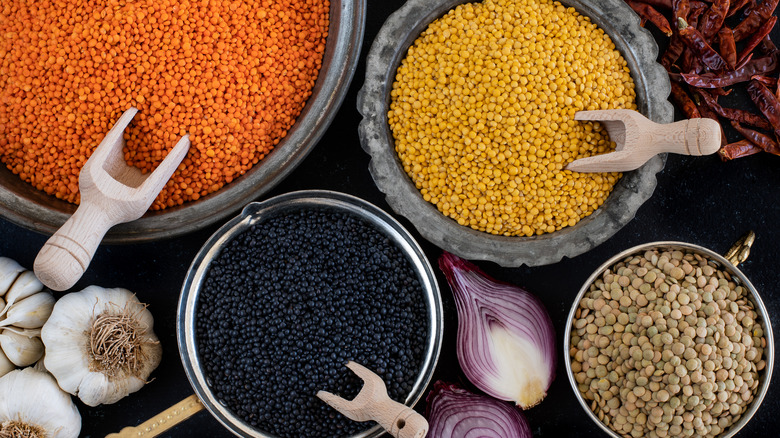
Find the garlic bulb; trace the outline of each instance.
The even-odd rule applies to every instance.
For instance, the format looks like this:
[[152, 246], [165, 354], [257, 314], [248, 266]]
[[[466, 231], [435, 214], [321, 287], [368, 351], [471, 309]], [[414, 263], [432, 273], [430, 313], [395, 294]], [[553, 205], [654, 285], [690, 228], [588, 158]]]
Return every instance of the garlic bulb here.
[[77, 437], [81, 428], [81, 417], [70, 396], [61, 390], [52, 376], [47, 373], [38, 371], [32, 368], [27, 368], [20, 370], [15, 370], [0, 378], [0, 437], [61, 438]]
[[40, 339], [40, 329], [52, 311], [55, 299], [49, 292], [43, 290], [43, 286], [32, 271], [26, 270], [14, 260], [0, 256], [0, 333], [0, 378], [14, 368], [7, 367], [8, 361], [20, 367], [30, 365], [39, 359], [43, 353], [43, 345]]
[[68, 294], [59, 299], [43, 329], [41, 335], [46, 351], [44, 362], [46, 369], [54, 375], [62, 389], [78, 397], [89, 406], [114, 403], [127, 395], [140, 389], [146, 382], [148, 377], [160, 362], [162, 350], [158, 340], [153, 331], [153, 317], [144, 304], [140, 303], [132, 292], [121, 288], [107, 289], [91, 285], [82, 291]]

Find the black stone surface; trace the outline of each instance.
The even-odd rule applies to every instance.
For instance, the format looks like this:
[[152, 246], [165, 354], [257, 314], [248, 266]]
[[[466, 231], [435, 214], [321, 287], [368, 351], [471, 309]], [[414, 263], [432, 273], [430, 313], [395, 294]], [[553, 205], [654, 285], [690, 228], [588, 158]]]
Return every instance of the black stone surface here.
[[[726, 163], [713, 156], [697, 158], [669, 156], [666, 167], [658, 176], [658, 186], [654, 194], [638, 211], [634, 220], [603, 244], [582, 255], [547, 266], [509, 269], [487, 262], [476, 262], [494, 277], [526, 287], [541, 298], [553, 318], [561, 353], [565, 319], [576, 294], [588, 276], [602, 263], [617, 252], [638, 244], [660, 240], [687, 241], [723, 253], [747, 230], [755, 230], [757, 237], [750, 259], [739, 266], [759, 291], [777, 329], [780, 318], [780, 264], [780, 157], [761, 154]], [[134, 291], [156, 317], [155, 330], [163, 346], [162, 364], [152, 375], [153, 381], [141, 390], [112, 405], [89, 408], [79, 403], [82, 419], [82, 437], [101, 437], [130, 425], [137, 425], [193, 393], [179, 360], [174, 331], [176, 306], [181, 285], [188, 267], [199, 248], [219, 226], [215, 226], [182, 237], [148, 244], [101, 246], [84, 276], [72, 290], [76, 291], [93, 284], [108, 287], [123, 287]], [[360, 117], [356, 109], [356, 94], [363, 81], [365, 55], [371, 42], [387, 16], [403, 4], [400, 0], [371, 1], [368, 5], [367, 25], [361, 60], [346, 99], [334, 122], [319, 144], [299, 168], [265, 198], [299, 189], [325, 189], [341, 191], [363, 198], [393, 214], [374, 184], [367, 169], [369, 158], [360, 148], [357, 132]], [[577, 403], [566, 377], [561, 357], [555, 380], [545, 401], [525, 413], [535, 437], [606, 436], [588, 417]], [[47, 237], [0, 220], [0, 256], [13, 258], [29, 269]], [[434, 379], [463, 380], [455, 354], [455, 333], [457, 318], [451, 293], [440, 275], [445, 314], [445, 340]], [[738, 437], [776, 437], [780, 428], [780, 391], [776, 376], [759, 411]], [[162, 435], [169, 437], [227, 437], [231, 435], [206, 412], [201, 412]], [[442, 250], [420, 238], [408, 221], [394, 215], [419, 241], [431, 261], [435, 262]], [[745, 99], [744, 95], [736, 95], [733, 99]]]

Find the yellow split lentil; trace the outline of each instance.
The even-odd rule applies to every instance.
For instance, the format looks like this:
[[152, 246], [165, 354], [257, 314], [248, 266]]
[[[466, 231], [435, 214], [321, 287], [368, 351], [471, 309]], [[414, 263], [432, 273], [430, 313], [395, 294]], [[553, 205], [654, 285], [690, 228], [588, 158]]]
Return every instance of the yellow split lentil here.
[[620, 173], [590, 174], [562, 170], [567, 164], [578, 158], [604, 153], [615, 148], [603, 127], [597, 123], [573, 121], [576, 110], [623, 108], [635, 109], [635, 90], [627, 64], [609, 37], [588, 18], [551, 0], [487, 0], [458, 6], [433, 23], [417, 38], [399, 67], [392, 89], [388, 120], [403, 167], [425, 199], [460, 224], [488, 233], [513, 236], [530, 236], [557, 231], [588, 216], [605, 201], [619, 177]]

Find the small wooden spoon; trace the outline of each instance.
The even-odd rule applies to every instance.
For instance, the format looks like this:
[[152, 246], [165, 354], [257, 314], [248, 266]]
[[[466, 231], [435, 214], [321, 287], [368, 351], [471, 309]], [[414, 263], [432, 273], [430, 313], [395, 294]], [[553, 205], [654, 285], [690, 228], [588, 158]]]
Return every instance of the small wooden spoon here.
[[580, 111], [575, 114], [575, 120], [586, 121], [599, 121], [605, 126], [612, 141], [616, 142], [616, 150], [610, 153], [579, 159], [569, 164], [566, 169], [579, 172], [622, 172], [636, 169], [657, 154], [667, 152], [696, 156], [708, 155], [717, 152], [721, 145], [721, 132], [719, 124], [714, 120], [707, 118], [688, 119], [669, 124], [657, 124], [636, 111], [625, 109], [615, 109], [611, 110]]
[[364, 381], [364, 386], [355, 398], [351, 402], [326, 391], [319, 391], [316, 396], [351, 420], [361, 422], [373, 420], [396, 438], [422, 438], [426, 436], [428, 431], [428, 424], [425, 418], [411, 408], [393, 400], [388, 397], [385, 385], [381, 378], [372, 371], [353, 361], [348, 361], [347, 366]]
[[123, 132], [138, 111], [136, 108], [130, 108], [122, 115], [84, 165], [79, 174], [80, 205], [75, 212], [58, 231], [47, 241], [39, 252], [34, 263], [34, 271], [39, 280], [52, 290], [61, 291], [72, 287], [79, 279], [87, 268], [98, 246], [108, 229], [117, 224], [138, 219], [144, 214], [188, 152], [190, 144], [188, 134], [183, 137], [154, 171], [145, 175], [139, 169], [126, 165], [122, 151], [124, 143]]

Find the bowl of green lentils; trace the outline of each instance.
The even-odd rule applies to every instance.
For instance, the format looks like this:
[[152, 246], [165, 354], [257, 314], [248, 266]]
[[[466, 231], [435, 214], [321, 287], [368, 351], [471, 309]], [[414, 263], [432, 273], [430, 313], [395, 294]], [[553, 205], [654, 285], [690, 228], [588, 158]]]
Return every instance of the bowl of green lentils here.
[[769, 315], [755, 288], [741, 271], [721, 255], [700, 246], [678, 242], [653, 242], [628, 249], [612, 257], [590, 276], [575, 299], [567, 321], [564, 343], [565, 370], [579, 403], [596, 423], [612, 437], [731, 437], [744, 427], [758, 409], [769, 387], [774, 359], [774, 344]]
[[668, 75], [657, 61], [658, 48], [651, 34], [640, 26], [638, 16], [620, 0], [487, 0], [471, 3], [460, 0], [409, 0], [387, 20], [374, 41], [367, 58], [365, 82], [358, 96], [358, 108], [363, 117], [359, 130], [362, 147], [371, 157], [370, 174], [395, 212], [406, 217], [427, 240], [448, 251], [468, 259], [490, 260], [507, 267], [544, 265], [584, 253], [608, 239], [633, 218], [640, 205], [650, 197], [656, 185], [656, 175], [664, 166], [665, 156], [657, 156], [635, 172], [585, 174], [564, 170], [568, 163], [578, 158], [609, 152], [614, 146], [601, 124], [576, 122], [573, 115], [579, 110], [633, 108], [659, 124], [673, 121], [673, 108], [667, 100], [670, 90]]

